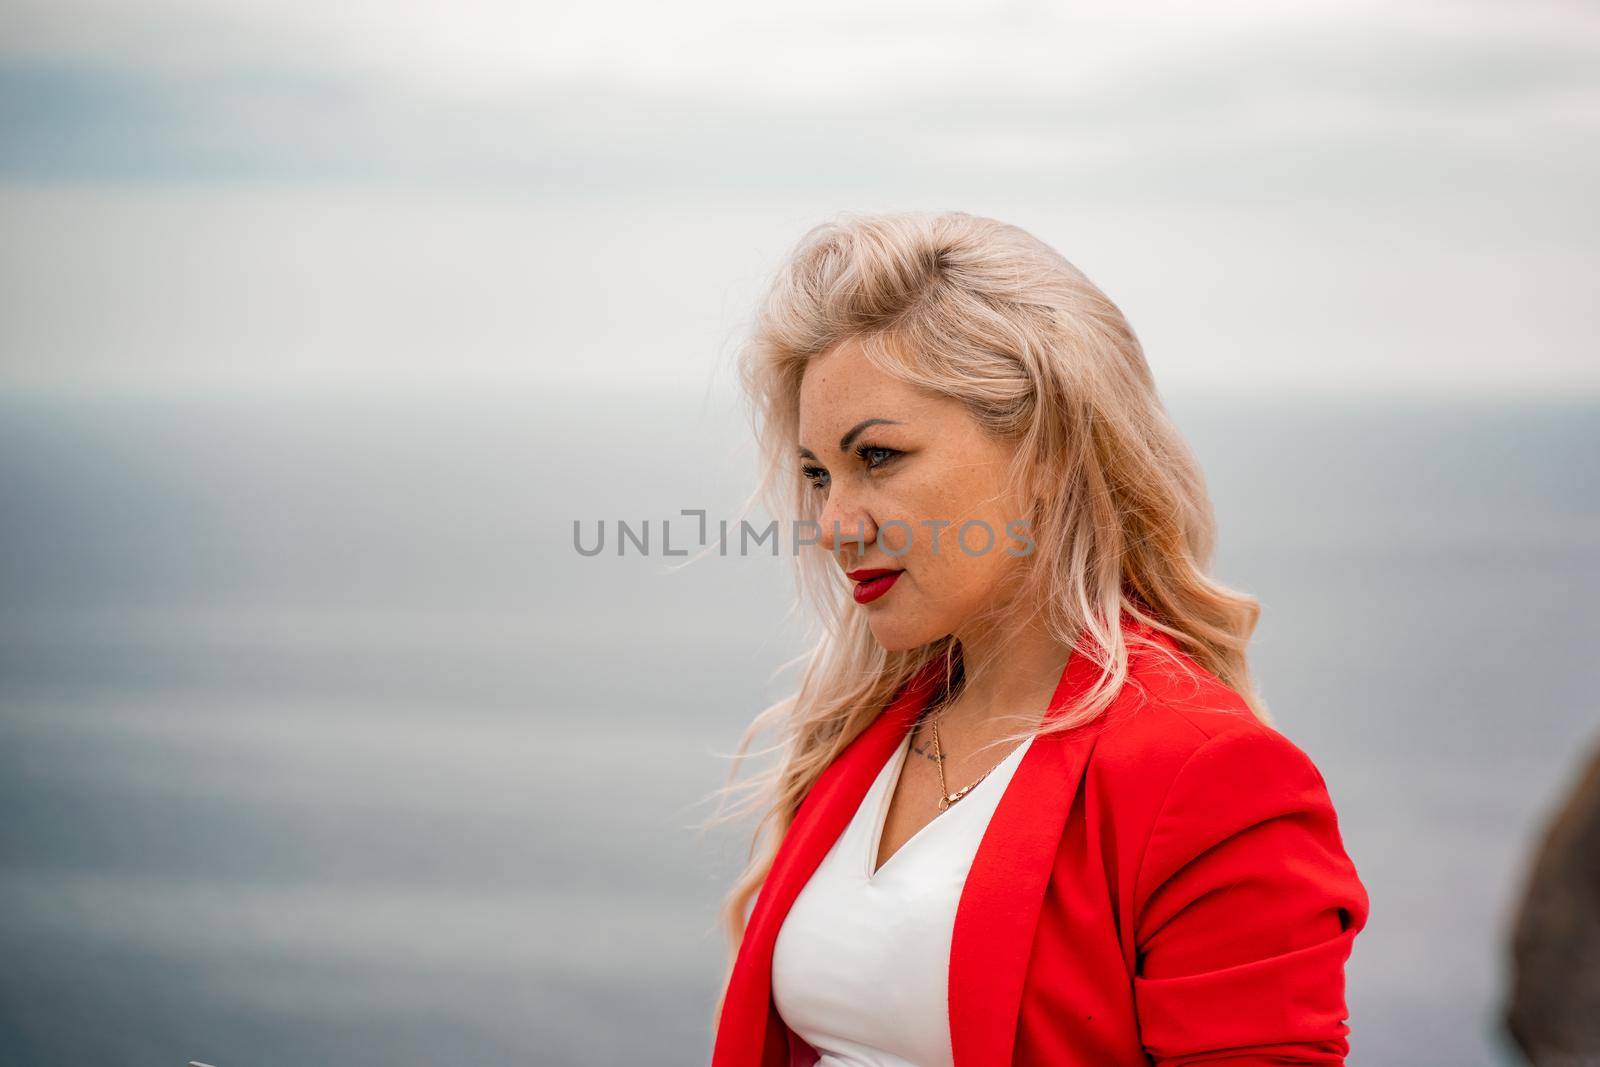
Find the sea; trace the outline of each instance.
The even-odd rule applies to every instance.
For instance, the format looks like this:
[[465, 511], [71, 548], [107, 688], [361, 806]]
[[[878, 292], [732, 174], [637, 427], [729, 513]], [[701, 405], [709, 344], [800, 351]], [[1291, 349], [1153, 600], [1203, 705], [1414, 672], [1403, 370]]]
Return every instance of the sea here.
[[[786, 555], [697, 552], [698, 514], [738, 523], [756, 472], [748, 423], [736, 399], [715, 391], [351, 388], [313, 390], [0, 393], [0, 1059], [11, 1065], [229, 1066], [705, 1065], [726, 950], [715, 912], [749, 845], [750, 821], [708, 824], [744, 728], [789, 689], [806, 636]], [[1468, 1066], [1516, 1063], [1499, 1024], [1509, 981], [1509, 927], [1542, 831], [1600, 741], [1600, 401], [1501, 397], [1205, 395], [1170, 396], [1166, 404], [1202, 462], [1218, 521], [1217, 579], [1262, 603], [1251, 668], [1278, 727], [1315, 759], [1373, 906], [1347, 967], [1352, 1063]], [[617, 552], [617, 523], [651, 531], [648, 551]], [[575, 529], [588, 541], [603, 524], [612, 538], [597, 556], [578, 552]], [[738, 775], [769, 765], [768, 736]]]

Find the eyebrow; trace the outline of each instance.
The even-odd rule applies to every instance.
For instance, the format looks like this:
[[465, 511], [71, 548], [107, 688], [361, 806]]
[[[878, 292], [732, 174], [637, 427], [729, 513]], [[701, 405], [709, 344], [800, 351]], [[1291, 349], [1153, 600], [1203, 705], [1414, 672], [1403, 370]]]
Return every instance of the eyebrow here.
[[[869, 418], [857, 424], [845, 433], [839, 443], [839, 452], [847, 451], [851, 443], [863, 430], [872, 425], [883, 424], [901, 425], [901, 421], [884, 418]], [[805, 458], [816, 460], [817, 458], [810, 450], [802, 446], [799, 450], [799, 454]]]

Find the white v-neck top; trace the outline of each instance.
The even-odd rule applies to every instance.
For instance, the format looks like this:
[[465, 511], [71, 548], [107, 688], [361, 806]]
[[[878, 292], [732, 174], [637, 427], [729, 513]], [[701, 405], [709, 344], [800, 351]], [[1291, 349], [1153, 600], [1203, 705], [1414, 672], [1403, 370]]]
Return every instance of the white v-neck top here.
[[952, 1057], [948, 1009], [949, 957], [956, 909], [974, 854], [1006, 787], [1033, 738], [1019, 744], [965, 796], [920, 829], [873, 874], [889, 801], [909, 751], [911, 731], [885, 764], [848, 825], [792, 904], [775, 941], [771, 991], [784, 1022], [821, 1054], [817, 1067], [951, 1067]]

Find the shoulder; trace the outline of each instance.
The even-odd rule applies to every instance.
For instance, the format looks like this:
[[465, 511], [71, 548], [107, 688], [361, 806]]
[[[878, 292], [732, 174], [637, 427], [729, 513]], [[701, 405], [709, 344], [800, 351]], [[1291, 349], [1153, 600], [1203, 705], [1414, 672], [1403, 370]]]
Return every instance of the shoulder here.
[[1161, 846], [1190, 835], [1189, 845], [1204, 845], [1207, 839], [1235, 827], [1294, 811], [1313, 812], [1332, 820], [1332, 809], [1324, 779], [1309, 755], [1277, 728], [1258, 719], [1238, 693], [1170, 643], [1169, 654], [1139, 647], [1131, 652], [1128, 680], [1100, 727], [1086, 772], [1123, 832], [1161, 852]]
[[1159, 650], [1131, 645], [1127, 680], [1113, 705], [1107, 709], [1095, 743], [1094, 761], [1105, 773], [1129, 775], [1132, 784], [1158, 789], [1195, 757], [1226, 751], [1256, 751], [1275, 754], [1281, 759], [1307, 758], [1304, 752], [1275, 727], [1258, 719], [1240, 694], [1163, 637]]
[[1119, 898], [1129, 903], [1123, 919], [1136, 964], [1134, 983], [1142, 1043], [1157, 1062], [1208, 1062], [1222, 1054], [1232, 1062], [1342, 1062], [1348, 1048], [1343, 968], [1354, 938], [1367, 921], [1371, 902], [1344, 845], [1323, 777], [1306, 753], [1276, 728], [1257, 719], [1239, 695], [1182, 653], [1172, 658], [1140, 652], [1130, 666], [1130, 681], [1111, 708], [1091, 753], [1091, 817], [1102, 821], [1099, 839], [1118, 851]]

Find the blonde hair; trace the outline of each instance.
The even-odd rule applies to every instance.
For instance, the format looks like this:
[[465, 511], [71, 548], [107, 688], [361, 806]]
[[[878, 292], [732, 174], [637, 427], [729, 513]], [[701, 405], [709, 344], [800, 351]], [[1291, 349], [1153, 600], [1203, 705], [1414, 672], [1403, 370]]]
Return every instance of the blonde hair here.
[[[1048, 245], [1016, 226], [962, 212], [867, 214], [842, 213], [808, 231], [778, 269], [740, 353], [739, 369], [762, 459], [762, 477], [752, 496], [783, 523], [816, 518], [817, 502], [796, 470], [800, 382], [810, 361], [848, 340], [879, 368], [933, 394], [959, 400], [987, 432], [1016, 446], [1015, 483], [1031, 486], [1033, 547], [1019, 594], [1065, 649], [1088, 633], [1100, 677], [1080, 701], [1039, 725], [1040, 734], [1070, 729], [1099, 717], [1127, 681], [1130, 636], [1119, 625], [1124, 614], [1174, 639], [1178, 647], [1240, 694], [1259, 719], [1272, 722], [1251, 681], [1245, 651], [1259, 615], [1258, 601], [1208, 578], [1216, 528], [1200, 467], [1161, 403], [1141, 346], [1121, 312], [1086, 276]], [[962, 667], [960, 646], [950, 635], [915, 650], [889, 652], [877, 643], [826, 550], [796, 555], [798, 602], [813, 609], [821, 631], [812, 649], [787, 666], [803, 665], [798, 691], [757, 715], [741, 739], [720, 798], [744, 793], [744, 802], [711, 823], [760, 812], [746, 865], [724, 900], [721, 915], [733, 964], [756, 896], [800, 804], [821, 773], [917, 673], [942, 660], [947, 684]], [[754, 737], [773, 726], [780, 732], [778, 765], [735, 786], [734, 779]]]

